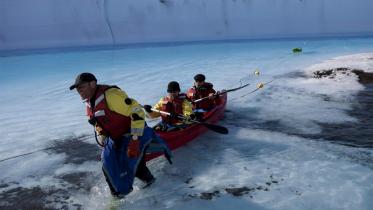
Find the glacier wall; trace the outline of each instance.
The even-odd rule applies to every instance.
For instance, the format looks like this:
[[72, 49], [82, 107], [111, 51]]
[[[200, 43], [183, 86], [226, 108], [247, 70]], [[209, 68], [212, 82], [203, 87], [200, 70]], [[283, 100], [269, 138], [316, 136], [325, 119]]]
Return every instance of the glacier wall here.
[[126, 44], [131, 43], [181, 41], [234, 39], [287, 38], [300, 37], [315, 37], [365, 35], [373, 35], [373, 0], [367, 0], [0, 0], [0, 51], [47, 48]]

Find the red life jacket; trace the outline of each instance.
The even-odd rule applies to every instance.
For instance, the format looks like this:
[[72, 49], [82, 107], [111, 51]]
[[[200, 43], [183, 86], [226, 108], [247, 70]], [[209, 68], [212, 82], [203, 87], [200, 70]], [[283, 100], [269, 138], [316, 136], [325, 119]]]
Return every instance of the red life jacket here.
[[119, 88], [115, 86], [99, 85], [98, 84], [96, 92], [93, 98], [87, 104], [86, 110], [88, 115], [90, 119], [94, 118], [98, 125], [102, 128], [106, 135], [110, 136], [114, 140], [120, 140], [124, 134], [129, 133], [131, 128], [131, 118], [127, 116], [122, 115], [110, 110], [108, 107], [107, 102], [105, 96], [105, 91], [111, 88]]
[[[167, 96], [163, 98], [162, 99], [162, 104], [161, 111], [163, 111], [171, 113], [176, 113], [182, 115], [183, 115], [183, 108], [182, 106], [185, 99], [187, 99], [186, 94], [182, 93], [178, 95], [178, 97], [173, 100], [172, 100]], [[161, 115], [162, 121], [169, 124], [175, 124], [180, 122], [180, 120], [171, 118], [168, 116]]]
[[[213, 86], [211, 83], [204, 83], [203, 85], [197, 88], [198, 87], [193, 86], [193, 87], [189, 89], [187, 94], [189, 99], [192, 101], [194, 101], [198, 99], [206, 97], [211, 93], [215, 93], [215, 89], [214, 91]], [[207, 110], [212, 109], [215, 105], [215, 101], [214, 99], [210, 100], [211, 99], [206, 99], [197, 103], [193, 103], [193, 109], [203, 109]]]

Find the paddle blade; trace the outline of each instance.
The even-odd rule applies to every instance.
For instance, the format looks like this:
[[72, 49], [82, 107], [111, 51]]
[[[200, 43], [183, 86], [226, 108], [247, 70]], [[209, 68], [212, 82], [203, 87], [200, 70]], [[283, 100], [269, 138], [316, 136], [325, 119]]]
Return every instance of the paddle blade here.
[[222, 126], [212, 124], [206, 123], [200, 123], [210, 130], [221, 134], [228, 134], [229, 132], [227, 128]]

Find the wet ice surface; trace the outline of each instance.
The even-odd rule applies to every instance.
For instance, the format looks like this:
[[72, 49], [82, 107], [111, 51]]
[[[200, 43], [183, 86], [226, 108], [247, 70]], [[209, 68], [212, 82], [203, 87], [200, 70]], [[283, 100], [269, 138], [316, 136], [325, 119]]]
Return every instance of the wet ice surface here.
[[[5, 135], [0, 143], [1, 159], [32, 152], [28, 155], [0, 162], [0, 206], [12, 209], [61, 209], [103, 209], [111, 207], [121, 209], [348, 209], [371, 209], [373, 190], [372, 159], [372, 85], [361, 85], [355, 76], [340, 75], [336, 78], [311, 78], [309, 72], [334, 67], [354, 67], [370, 71], [372, 64], [367, 58], [371, 54], [359, 54], [373, 51], [373, 39], [343, 39], [339, 40], [283, 41], [198, 44], [166, 47], [132, 48], [112, 51], [96, 51], [44, 54], [1, 58], [1, 108], [4, 113], [0, 116], [1, 132]], [[80, 71], [91, 71], [104, 83], [118, 85], [142, 104], [154, 104], [164, 93], [168, 81], [179, 80], [184, 91], [191, 83], [193, 75], [202, 71], [217, 89], [237, 87], [239, 80], [252, 83], [248, 89], [230, 94], [225, 118], [219, 124], [229, 128], [230, 134], [226, 136], [208, 132], [174, 153], [174, 164], [169, 166], [163, 158], [148, 163], [157, 180], [150, 188], [139, 190], [140, 182], [135, 181], [135, 190], [127, 198], [117, 201], [112, 199], [101, 172], [101, 165], [99, 161], [100, 148], [95, 145], [92, 129], [88, 124], [84, 115], [84, 106], [76, 93], [67, 89]], [[254, 89], [257, 82], [270, 82], [274, 77], [274, 81], [255, 93], [242, 98], [242, 95]], [[303, 54], [292, 55], [291, 48], [303, 46]], [[252, 73], [257, 69], [262, 72], [258, 78]], [[341, 58], [336, 57], [351, 54], [355, 55]]]
[[[95, 182], [101, 178], [97, 175], [95, 167], [99, 169], [98, 159], [99, 157], [99, 149], [95, 145], [85, 142], [93, 136], [85, 137], [62, 140], [64, 141], [54, 142], [40, 155], [36, 152], [28, 157], [21, 157], [27, 159], [37, 158], [32, 156], [41, 156], [39, 161], [38, 159], [35, 164], [43, 164], [43, 159], [61, 155], [64, 157], [62, 162], [57, 161], [53, 163], [58, 164], [54, 167], [49, 167], [45, 170], [32, 173], [27, 173], [26, 177], [21, 178], [19, 182], [15, 181], [7, 182], [6, 180], [1, 180], [3, 184], [0, 187], [2, 192], [0, 195], [2, 201], [1, 206], [11, 207], [17, 209], [53, 209], [57, 207], [67, 208], [72, 206], [77, 207], [82, 207], [79, 203], [70, 198], [72, 193], [89, 193]], [[16, 160], [9, 160], [3, 165], [15, 163], [20, 165], [15, 167], [23, 167]], [[32, 164], [33, 160], [31, 163], [25, 163], [28, 165]], [[12, 177], [8, 175], [6, 178]], [[17, 173], [17, 170], [12, 173]]]

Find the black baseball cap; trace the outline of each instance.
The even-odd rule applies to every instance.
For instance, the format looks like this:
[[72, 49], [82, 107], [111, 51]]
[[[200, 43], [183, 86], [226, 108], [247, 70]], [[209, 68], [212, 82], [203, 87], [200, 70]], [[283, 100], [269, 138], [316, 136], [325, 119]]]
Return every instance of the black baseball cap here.
[[205, 79], [205, 75], [202, 74], [198, 74], [194, 76], [194, 80], [197, 82], [204, 82], [206, 78]]
[[179, 91], [180, 93], [180, 88], [179, 83], [175, 81], [171, 81], [168, 85], [167, 90], [168, 93], [174, 92], [175, 91]]
[[88, 82], [94, 81], [98, 82], [97, 81], [96, 77], [93, 74], [86, 72], [80, 74], [76, 77], [75, 82], [74, 84], [70, 86], [70, 90], [72, 90], [78, 86], [78, 85]]

